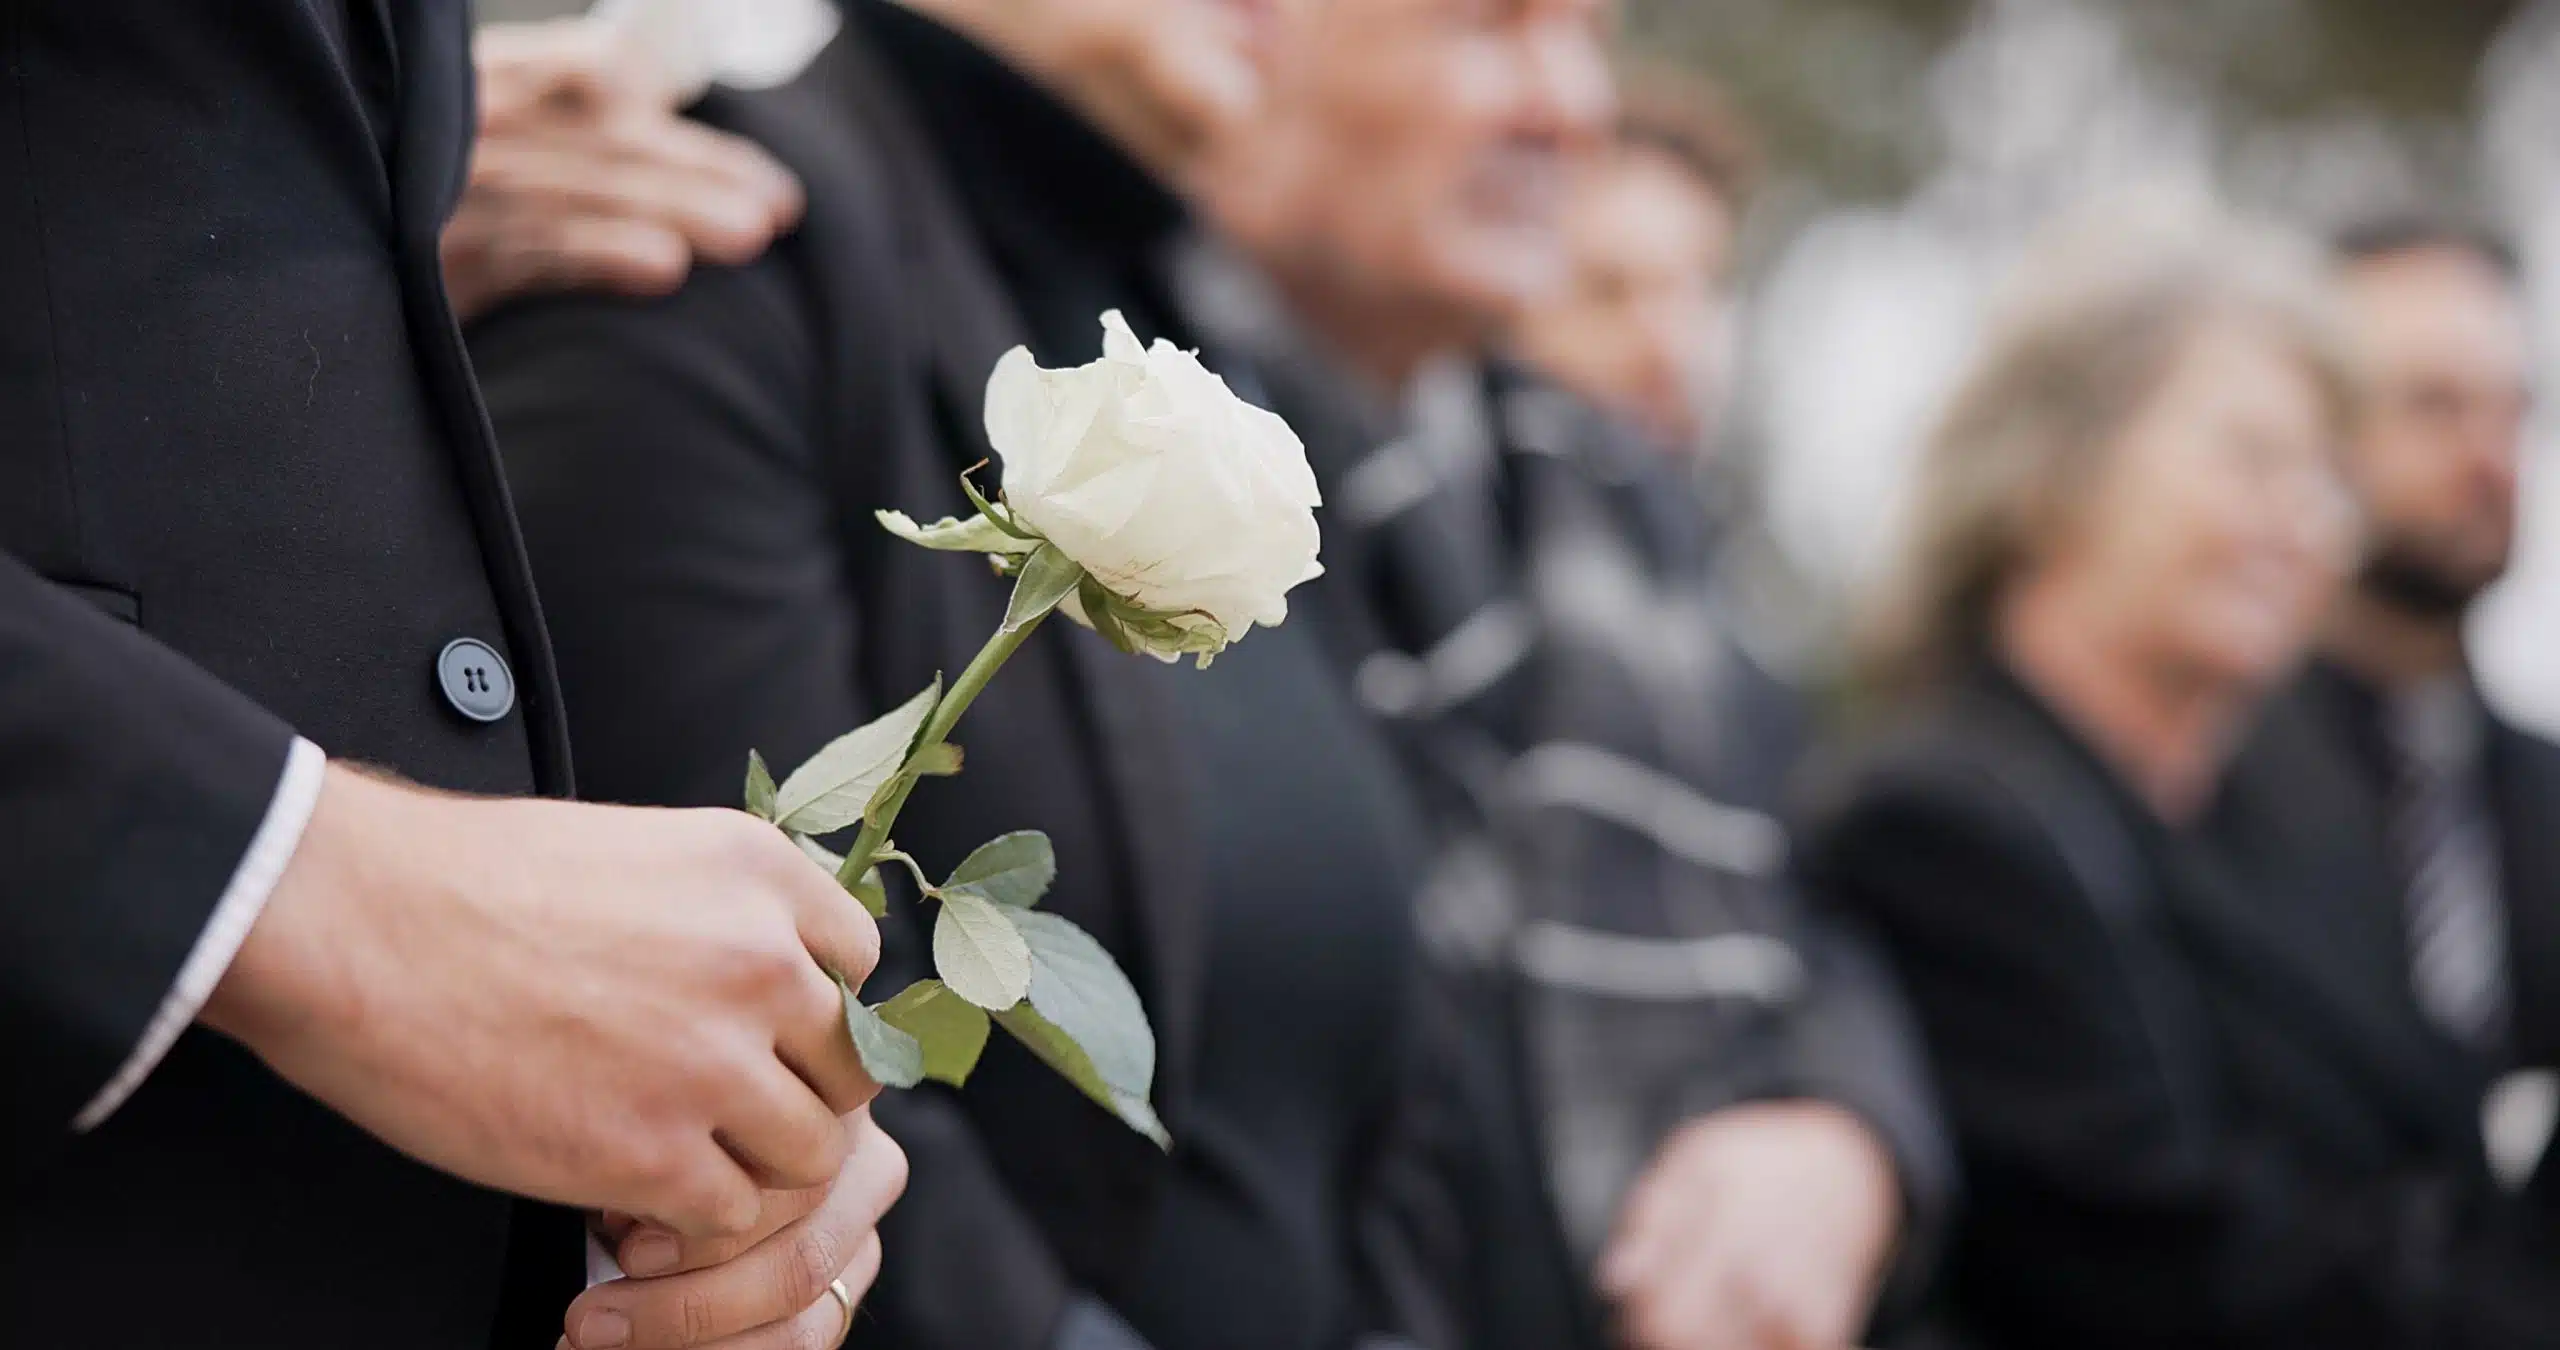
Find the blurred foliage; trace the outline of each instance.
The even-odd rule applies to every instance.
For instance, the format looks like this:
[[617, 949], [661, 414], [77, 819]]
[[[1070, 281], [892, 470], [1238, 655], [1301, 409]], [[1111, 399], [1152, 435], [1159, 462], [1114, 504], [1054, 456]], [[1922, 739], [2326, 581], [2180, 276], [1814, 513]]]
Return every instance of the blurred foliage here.
[[[2061, 0], [1626, 0], [1621, 29], [1626, 50], [1637, 59], [1680, 63], [1711, 76], [1760, 127], [1784, 187], [1834, 200], [1896, 198], [1924, 176], [1941, 155], [1930, 84], [1933, 61], [1994, 5], [2027, 6]], [[2230, 134], [2228, 144], [2245, 147], [2254, 131], [2286, 128], [2351, 119], [2410, 140], [2418, 173], [2463, 171], [2428, 153], [2427, 142], [2469, 115], [2479, 59], [2518, 4], [2513, 0], [2115, 0], [2096, 5], [2117, 20], [2146, 72], [2205, 101]]]

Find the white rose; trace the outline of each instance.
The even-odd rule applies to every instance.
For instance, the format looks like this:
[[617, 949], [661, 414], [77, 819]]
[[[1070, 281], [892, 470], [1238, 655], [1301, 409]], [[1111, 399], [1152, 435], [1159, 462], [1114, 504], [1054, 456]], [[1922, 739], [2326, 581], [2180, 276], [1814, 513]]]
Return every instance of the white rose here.
[[[1145, 349], [1117, 310], [1104, 314], [1104, 356], [1075, 369], [1044, 370], [1019, 346], [1002, 357], [987, 386], [984, 422], [1001, 461], [1004, 508], [1016, 523], [1051, 543], [1121, 602], [1112, 618], [1133, 648], [1169, 660], [1187, 652], [1209, 656], [1257, 625], [1274, 626], [1286, 619], [1288, 590], [1319, 575], [1318, 488], [1299, 439], [1281, 418], [1239, 398], [1193, 355], [1160, 339]], [[1070, 596], [1065, 611], [1091, 627], [1087, 606]]]

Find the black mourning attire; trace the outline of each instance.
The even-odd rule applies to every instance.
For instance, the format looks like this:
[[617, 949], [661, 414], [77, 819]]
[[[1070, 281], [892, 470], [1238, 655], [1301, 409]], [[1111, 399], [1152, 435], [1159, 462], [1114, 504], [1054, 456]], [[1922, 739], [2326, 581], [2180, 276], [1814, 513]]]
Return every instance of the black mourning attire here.
[[1400, 1197], [1415, 1244], [1482, 1347], [1604, 1345], [1610, 1337], [1588, 1276], [1629, 1187], [1682, 1125], [1741, 1102], [1822, 1099], [1858, 1112], [1893, 1156], [1905, 1220], [1880, 1303], [1893, 1331], [1927, 1287], [1953, 1193], [1952, 1163], [1908, 1015], [1871, 943], [1849, 925], [1810, 911], [1785, 876], [1786, 837], [1778, 817], [1808, 717], [1768, 651], [1782, 648], [1745, 582], [1739, 512], [1684, 478], [1670, 457], [1583, 401], [1507, 361], [1440, 360], [1424, 368], [1392, 402], [1289, 314], [1270, 282], [1233, 254], [1202, 247], [1184, 255], [1183, 296], [1215, 338], [1249, 353], [1275, 407], [1299, 429], [1329, 504], [1327, 597], [1370, 618], [1335, 643], [1362, 702], [1389, 727], [1423, 789], [1436, 843], [1420, 920], [1454, 1024], [1435, 1098], [1466, 1116], [1410, 1158], [1435, 1169]]
[[[1801, 863], [1817, 892], [1870, 918], [1886, 939], [1923, 1023], [1966, 1170], [1969, 1203], [1951, 1262], [1957, 1308], [1992, 1347], [2518, 1347], [2560, 1344], [2560, 1289], [2544, 1224], [2494, 1192], [2481, 1152], [2479, 1070], [2416, 1012], [2392, 897], [2321, 863], [2336, 854], [2312, 835], [2252, 833], [2261, 849], [2285, 841], [2306, 848], [2289, 876], [2238, 864], [2214, 833], [2164, 822], [2063, 718], [2006, 669], [1988, 661], [1853, 760], [1824, 794]], [[2274, 806], [2295, 825], [2345, 826], [2320, 803], [2346, 779], [2297, 760]], [[2244, 757], [2215, 813], [2247, 812], [2259, 768]]]
[[[1001, 618], [1007, 587], [977, 563], [897, 544], [869, 519], [874, 508], [965, 514], [955, 475], [988, 455], [981, 420], [984, 381], [1004, 349], [1022, 342], [1051, 367], [1098, 357], [1103, 310], [1120, 308], [1141, 336], [1193, 345], [1164, 300], [1156, 260], [1187, 223], [1177, 202], [1058, 100], [961, 36], [898, 5], [851, 4], [845, 32], [794, 85], [761, 95], [715, 95], [701, 115], [760, 139], [795, 169], [810, 191], [806, 224], [765, 259], [742, 269], [705, 269], [664, 301], [550, 300], [494, 316], [473, 335], [557, 632], [586, 788], [619, 801], [734, 803], [749, 747], [782, 766], [967, 660]], [[1056, 842], [1060, 879], [1045, 903], [1108, 945], [1138, 984], [1159, 1035], [1158, 1102], [1179, 1145], [1168, 1159], [998, 1035], [967, 1090], [890, 1094], [878, 1115], [913, 1157], [913, 1182], [882, 1230], [891, 1256], [852, 1341], [936, 1350], [1134, 1345], [1331, 1350], [1382, 1326], [1346, 1212], [1381, 1144], [1403, 1033], [1410, 865], [1395, 781], [1319, 653], [1326, 616], [1295, 604], [1288, 626], [1254, 633], [1204, 673], [1123, 655], [1060, 618], [1024, 646], [962, 724], [968, 772], [919, 790], [900, 820], [900, 844], [938, 870], [999, 830], [1040, 827]], [[873, 998], [921, 971], [922, 931], [894, 931]]]
[[[0, 910], [0, 1122], [8, 1137], [0, 1203], [0, 1291], [8, 1346], [436, 1350], [551, 1345], [577, 1274], [576, 1221], [462, 1183], [401, 1157], [276, 1078], [236, 1043], [189, 1029], [130, 1098], [85, 1134], [70, 1125], [127, 1058], [202, 934], [276, 795], [293, 736], [432, 785], [486, 793], [567, 792], [567, 748], [541, 622], [464, 350], [442, 296], [436, 237], [462, 181], [472, 127], [467, 11], [459, 4], [17, 0], [0, 11], [0, 853], [11, 873]], [[437, 678], [438, 656], [457, 639], [476, 639], [475, 682], [504, 661], [510, 697], [467, 717]]]

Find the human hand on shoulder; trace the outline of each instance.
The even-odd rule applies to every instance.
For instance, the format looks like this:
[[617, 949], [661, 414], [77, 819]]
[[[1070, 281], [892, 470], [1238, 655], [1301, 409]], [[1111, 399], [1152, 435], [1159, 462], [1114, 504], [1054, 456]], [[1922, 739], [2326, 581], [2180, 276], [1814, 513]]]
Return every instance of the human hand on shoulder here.
[[757, 144], [689, 120], [677, 108], [682, 92], [671, 88], [607, 25], [572, 18], [535, 23], [492, 23], [481, 28], [474, 45], [482, 115], [466, 189], [440, 241], [447, 286], [456, 313], [466, 321], [520, 295], [584, 288], [647, 297], [676, 290], [697, 258], [733, 265], [752, 261], [798, 221], [804, 199], [793, 175]]

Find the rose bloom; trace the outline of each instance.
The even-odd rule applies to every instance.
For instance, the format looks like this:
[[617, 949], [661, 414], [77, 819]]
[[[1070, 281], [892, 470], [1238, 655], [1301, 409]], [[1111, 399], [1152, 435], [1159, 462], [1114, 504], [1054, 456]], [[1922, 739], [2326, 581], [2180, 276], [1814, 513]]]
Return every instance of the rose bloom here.
[[[1107, 590], [1140, 612], [1126, 628], [1137, 648], [1168, 661], [1185, 652], [1210, 655], [1257, 625], [1276, 626], [1286, 618], [1288, 590], [1321, 574], [1319, 532], [1311, 511], [1321, 500], [1300, 440], [1281, 418], [1239, 398], [1195, 357], [1160, 339], [1145, 348], [1117, 310], [1104, 314], [1104, 356], [1087, 366], [1049, 371], [1018, 346], [1000, 361], [988, 385], [984, 417], [990, 441], [1001, 457], [1005, 505], [1018, 523], [1048, 540]], [[1082, 605], [1071, 596], [1066, 612], [1090, 624]]]

